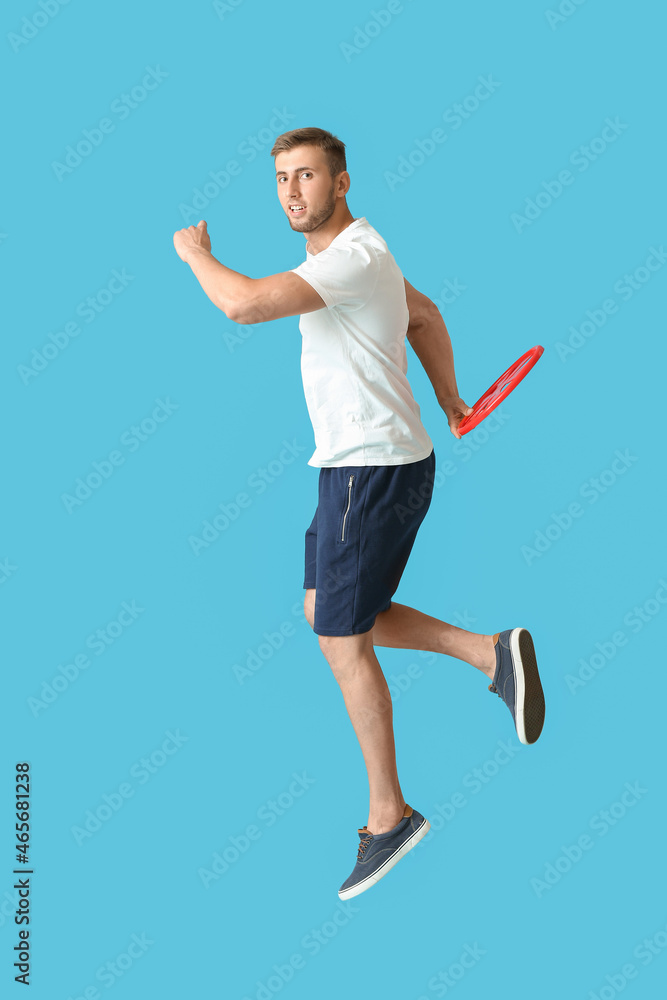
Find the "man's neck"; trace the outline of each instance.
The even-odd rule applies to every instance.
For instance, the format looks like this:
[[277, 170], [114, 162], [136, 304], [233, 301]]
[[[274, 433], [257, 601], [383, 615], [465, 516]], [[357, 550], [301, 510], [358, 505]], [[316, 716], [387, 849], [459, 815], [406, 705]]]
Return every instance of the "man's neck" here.
[[306, 249], [309, 254], [316, 254], [327, 248], [336, 237], [353, 222], [358, 221], [347, 208], [342, 218], [339, 218], [334, 221], [334, 215], [329, 219], [324, 227], [318, 228], [315, 232], [304, 234], [307, 238]]

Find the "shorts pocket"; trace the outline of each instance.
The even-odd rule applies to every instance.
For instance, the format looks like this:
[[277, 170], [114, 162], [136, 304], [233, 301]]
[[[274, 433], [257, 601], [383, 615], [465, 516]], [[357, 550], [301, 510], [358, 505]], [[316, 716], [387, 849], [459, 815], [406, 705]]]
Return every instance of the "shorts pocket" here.
[[346, 542], [349, 536], [351, 508], [355, 476], [354, 474], [350, 474], [348, 478], [345, 494], [343, 509], [341, 517], [338, 541], [342, 543]]

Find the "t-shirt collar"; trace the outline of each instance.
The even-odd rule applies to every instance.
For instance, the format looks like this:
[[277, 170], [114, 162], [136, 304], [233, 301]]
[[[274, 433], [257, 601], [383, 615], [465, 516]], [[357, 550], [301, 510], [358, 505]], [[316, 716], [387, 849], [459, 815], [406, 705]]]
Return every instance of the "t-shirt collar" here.
[[[331, 246], [338, 240], [359, 224], [364, 223], [367, 221], [365, 217], [359, 217], [342, 230], [331, 242], [328, 246]], [[318, 256], [315, 254], [311, 254], [306, 245], [306, 250], [307, 256]]]

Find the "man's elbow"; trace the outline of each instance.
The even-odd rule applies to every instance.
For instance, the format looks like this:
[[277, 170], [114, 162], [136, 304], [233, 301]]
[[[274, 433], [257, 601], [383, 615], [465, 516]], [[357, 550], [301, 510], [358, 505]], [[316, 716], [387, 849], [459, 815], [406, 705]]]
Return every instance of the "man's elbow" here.
[[232, 294], [220, 298], [218, 306], [225, 314], [229, 320], [240, 325], [245, 325], [257, 322], [256, 313], [257, 297], [254, 279], [246, 278], [244, 282], [234, 287]]
[[440, 310], [433, 300], [425, 296], [423, 304], [422, 313], [423, 320], [426, 324], [431, 322], [436, 318], [441, 318]]
[[219, 303], [219, 307], [225, 314], [229, 320], [239, 325], [246, 325], [255, 322], [251, 315], [251, 311], [246, 303], [241, 301], [228, 301]]
[[241, 308], [237, 305], [229, 305], [220, 307], [230, 321], [243, 326], [247, 321], [245, 319]]
[[409, 341], [422, 335], [427, 331], [433, 318], [425, 311], [421, 312], [417, 315], [411, 314], [406, 337]]
[[443, 323], [442, 315], [437, 305], [430, 299], [424, 297], [424, 301], [421, 302], [419, 310], [410, 315], [410, 322], [407, 335], [408, 339], [413, 335], [419, 335], [426, 332], [435, 325], [441, 326]]

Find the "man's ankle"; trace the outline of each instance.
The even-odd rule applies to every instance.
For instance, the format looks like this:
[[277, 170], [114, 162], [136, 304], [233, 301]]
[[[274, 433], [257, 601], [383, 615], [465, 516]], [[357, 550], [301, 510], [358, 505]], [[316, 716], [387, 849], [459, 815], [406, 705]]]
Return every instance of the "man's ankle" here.
[[374, 812], [369, 813], [369, 819], [367, 825], [367, 829], [375, 835], [385, 833], [397, 826], [404, 814], [406, 804], [403, 800], [402, 804], [397, 804], [394, 806], [385, 805]]
[[492, 682], [496, 671], [496, 657], [494, 640], [497, 636], [497, 633], [492, 636], [486, 636], [487, 643], [486, 644], [488, 651], [485, 664], [481, 669]]

